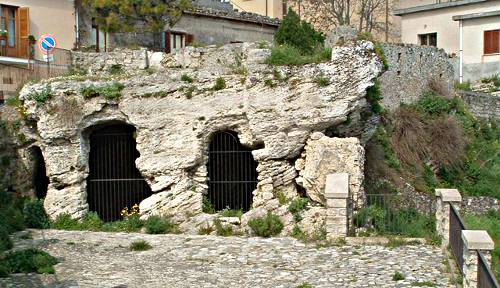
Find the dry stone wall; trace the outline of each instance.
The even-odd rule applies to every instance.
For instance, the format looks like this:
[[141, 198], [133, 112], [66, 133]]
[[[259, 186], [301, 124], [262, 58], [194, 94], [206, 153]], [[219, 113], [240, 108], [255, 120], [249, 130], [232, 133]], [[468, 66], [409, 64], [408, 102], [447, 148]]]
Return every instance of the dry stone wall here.
[[[172, 215], [184, 231], [195, 233], [199, 227], [211, 224], [216, 216], [202, 213], [202, 197], [207, 191], [207, 177], [208, 145], [214, 132], [229, 130], [237, 132], [241, 144], [254, 149], [251, 154], [258, 163], [258, 185], [255, 191], [252, 209], [239, 220], [227, 219], [228, 223], [243, 231], [248, 230], [248, 220], [271, 211], [279, 216], [285, 224], [284, 233], [289, 233], [295, 224], [286, 204], [278, 200], [278, 194], [284, 194], [288, 200], [298, 197], [297, 184], [302, 185], [313, 201], [308, 210], [302, 212], [302, 221], [296, 225], [310, 232], [322, 228], [326, 211], [321, 193], [325, 192], [323, 175], [312, 175], [314, 168], [325, 172], [350, 172], [352, 180], [351, 190], [360, 194], [363, 175], [363, 150], [357, 139], [341, 139], [329, 138], [319, 133], [332, 126], [346, 121], [349, 114], [366, 108], [365, 92], [381, 71], [381, 64], [373, 51], [372, 42], [361, 41], [357, 44], [334, 48], [331, 62], [297, 67], [272, 67], [262, 63], [269, 51], [248, 43], [202, 48], [188, 47], [174, 54], [155, 55], [154, 72], [132, 62], [122, 75], [109, 76], [108, 66], [117, 63], [128, 63], [127, 52], [121, 55], [124, 59], [117, 61], [112, 55], [89, 54], [77, 60], [92, 73], [88, 76], [74, 76], [52, 79], [24, 87], [20, 93], [28, 119], [38, 122], [30, 138], [42, 149], [50, 182], [44, 207], [52, 218], [64, 212], [78, 218], [88, 211], [86, 181], [89, 171], [89, 133], [98, 125], [120, 122], [136, 127], [135, 137], [140, 157], [136, 159], [136, 166], [152, 189], [153, 195], [139, 204], [143, 217], [158, 214]], [[117, 81], [125, 86], [121, 97], [113, 100], [102, 97], [84, 98], [81, 91], [87, 87], [103, 87]], [[33, 100], [32, 94], [48, 90], [52, 92], [50, 99], [44, 103]], [[327, 77], [331, 83], [325, 87], [317, 84], [317, 77]], [[223, 89], [213, 89], [217, 79], [225, 84]], [[194, 81], [181, 81], [182, 75], [187, 75]]]

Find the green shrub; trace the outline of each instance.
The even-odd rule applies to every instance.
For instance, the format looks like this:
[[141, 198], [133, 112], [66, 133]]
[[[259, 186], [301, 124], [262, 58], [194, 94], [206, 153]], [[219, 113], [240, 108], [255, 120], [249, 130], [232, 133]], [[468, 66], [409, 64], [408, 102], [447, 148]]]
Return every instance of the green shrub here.
[[230, 236], [234, 235], [234, 230], [233, 232], [232, 226], [228, 225], [223, 226], [221, 222], [219, 219], [215, 219], [213, 222], [218, 236], [222, 236], [227, 237], [225, 236]]
[[22, 105], [22, 103], [17, 96], [13, 97], [8, 97], [5, 101], [6, 105], [13, 107], [18, 107]]
[[151, 216], [146, 220], [144, 225], [146, 229], [146, 233], [151, 234], [159, 234], [176, 233], [180, 230], [178, 230], [178, 226], [169, 219], [169, 218], [157, 216]]
[[53, 272], [53, 266], [59, 262], [56, 258], [45, 252], [34, 248], [33, 248], [11, 252], [6, 254], [5, 259], [10, 273], [30, 273], [34, 272], [41, 273]]
[[23, 210], [24, 220], [27, 226], [31, 228], [39, 228], [43, 229], [49, 227], [49, 219], [46, 213], [43, 205], [44, 203], [43, 199], [30, 199], [25, 202]]
[[132, 251], [143, 251], [150, 250], [152, 247], [147, 241], [143, 240], [137, 240], [139, 241], [135, 241], [130, 244], [129, 249]]
[[416, 104], [416, 107], [419, 112], [433, 116], [438, 116], [444, 113], [448, 113], [457, 106], [455, 101], [452, 101], [440, 96], [438, 96], [430, 92], [426, 92], [422, 97]]
[[126, 217], [124, 220], [107, 223], [104, 224], [102, 228], [104, 231], [115, 232], [138, 232], [144, 225], [144, 221], [140, 219], [140, 215], [133, 215]]
[[112, 75], [116, 75], [121, 74], [124, 72], [121, 64], [113, 64], [108, 68], [108, 72]]
[[226, 88], [226, 84], [225, 81], [222, 77], [218, 77], [216, 80], [216, 82], [212, 88], [211, 89], [211, 90], [216, 91], [222, 90]]
[[114, 83], [106, 85], [101, 87], [97, 87], [93, 85], [91, 85], [87, 87], [82, 88], [81, 91], [80, 91], [85, 99], [88, 99], [101, 96], [108, 100], [113, 100], [117, 99], [121, 97], [121, 92], [124, 88], [124, 85], [118, 82], [114, 82]]
[[181, 77], [181, 81], [183, 81], [189, 83], [193, 83], [194, 79], [193, 81], [193, 78], [192, 78], [186, 74], [182, 74]]
[[248, 224], [253, 231], [257, 236], [264, 237], [269, 237], [277, 235], [281, 232], [284, 226], [279, 217], [275, 215], [270, 212], [266, 216], [262, 217], [254, 218], [249, 221]]
[[311, 25], [305, 21], [301, 21], [299, 16], [290, 8], [286, 16], [284, 17], [280, 26], [274, 37], [275, 42], [280, 45], [289, 45], [298, 49], [302, 53], [312, 53], [317, 47], [322, 46], [325, 38], [322, 33], [315, 31]]
[[383, 70], [385, 71], [389, 69], [389, 65], [384, 53], [383, 49], [380, 43], [376, 43], [374, 46], [374, 51], [379, 58], [383, 65]]
[[404, 280], [405, 278], [405, 276], [401, 273], [397, 271], [393, 274], [392, 280], [393, 278], [393, 281], [397, 281]]
[[8, 250], [12, 248], [13, 246], [12, 240], [10, 238], [9, 233], [7, 227], [1, 224], [0, 225], [0, 252]]
[[24, 219], [23, 215], [20, 210], [16, 209], [18, 208], [11, 206], [9, 206], [2, 209], [0, 209], [0, 221], [2, 221], [0, 225], [4, 227], [7, 231], [8, 233], [12, 233], [14, 232], [23, 230], [25, 227]]
[[40, 105], [43, 104], [52, 97], [52, 91], [50, 87], [51, 86], [46, 86], [42, 91], [38, 92], [34, 92], [30, 93], [27, 97], [27, 99], [31, 100], [35, 100], [39, 106]]

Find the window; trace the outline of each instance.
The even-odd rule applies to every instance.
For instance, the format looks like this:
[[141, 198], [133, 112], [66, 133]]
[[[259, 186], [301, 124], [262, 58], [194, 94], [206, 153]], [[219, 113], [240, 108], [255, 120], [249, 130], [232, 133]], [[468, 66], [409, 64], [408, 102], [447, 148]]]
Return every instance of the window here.
[[167, 53], [175, 52], [176, 51], [189, 45], [193, 42], [194, 38], [193, 35], [188, 34], [180, 32], [174, 32], [168, 31], [166, 32], [165, 33], [165, 49]]
[[418, 34], [420, 45], [428, 46], [432, 46], [436, 47], [437, 45], [437, 33], [430, 33], [426, 34]]
[[495, 30], [485, 31], [484, 32], [484, 54], [493, 54], [500, 53], [500, 29]]

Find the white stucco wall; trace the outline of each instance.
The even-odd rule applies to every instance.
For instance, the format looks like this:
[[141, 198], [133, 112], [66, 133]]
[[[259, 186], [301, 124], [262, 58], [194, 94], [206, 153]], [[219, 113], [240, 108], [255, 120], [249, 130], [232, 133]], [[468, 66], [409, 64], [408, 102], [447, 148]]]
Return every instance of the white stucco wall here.
[[[500, 53], [494, 54], [484, 55], [484, 31], [500, 29], [500, 15], [495, 17], [491, 17], [463, 20], [463, 30], [464, 44], [463, 48], [464, 58], [464, 62], [469, 63], [483, 63], [500, 61], [500, 57]], [[500, 72], [500, 62], [499, 63], [499, 74]]]
[[[418, 38], [418, 34], [437, 33], [437, 47], [442, 48], [448, 53], [454, 53], [458, 55], [459, 49], [459, 22], [451, 20], [453, 16], [467, 14], [500, 10], [500, 1], [489, 1], [476, 4], [466, 5], [420, 12], [403, 15], [401, 21], [401, 38], [403, 43], [419, 44]], [[488, 17], [492, 19], [485, 18], [488, 23], [500, 22], [500, 21], [494, 17]], [[482, 55], [483, 49], [476, 51], [471, 51], [471, 53]], [[463, 61], [470, 61], [465, 56]], [[475, 32], [482, 35], [482, 29], [481, 32]]]
[[[68, 49], [72, 49], [74, 45], [76, 36], [75, 28], [74, 1], [72, 0], [0, 0], [1, 4], [23, 7], [29, 7], [30, 27], [30, 34], [34, 35], [37, 41], [42, 34], [52, 34], [58, 39], [58, 48]], [[41, 57], [40, 53], [36, 47], [36, 59]]]

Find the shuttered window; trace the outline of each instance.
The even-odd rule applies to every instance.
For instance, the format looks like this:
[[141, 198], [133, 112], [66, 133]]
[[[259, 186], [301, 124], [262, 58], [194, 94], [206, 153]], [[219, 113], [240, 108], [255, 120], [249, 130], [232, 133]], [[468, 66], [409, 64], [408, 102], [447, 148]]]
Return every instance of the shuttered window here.
[[484, 31], [484, 54], [491, 54], [500, 53], [500, 29], [496, 30], [494, 30]]

